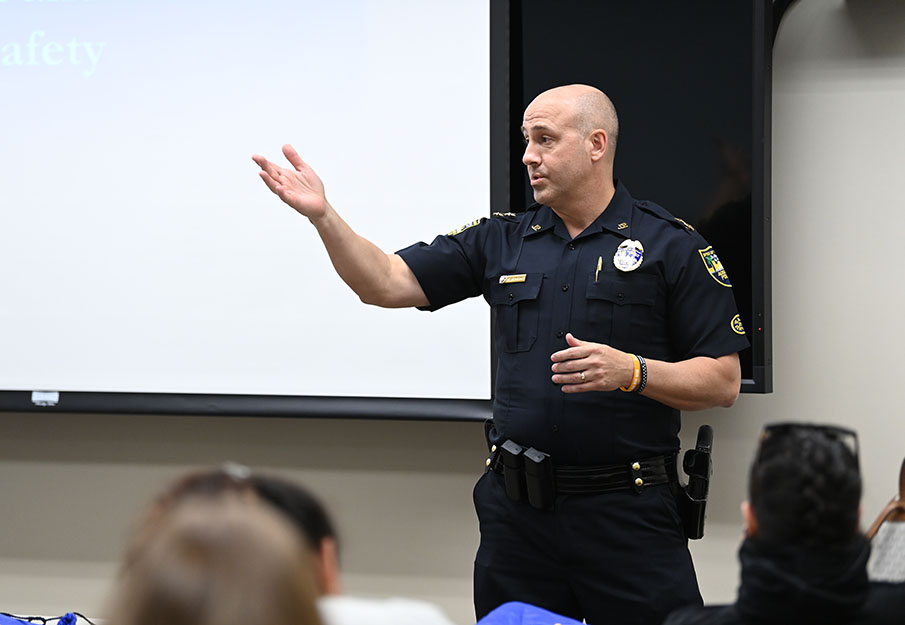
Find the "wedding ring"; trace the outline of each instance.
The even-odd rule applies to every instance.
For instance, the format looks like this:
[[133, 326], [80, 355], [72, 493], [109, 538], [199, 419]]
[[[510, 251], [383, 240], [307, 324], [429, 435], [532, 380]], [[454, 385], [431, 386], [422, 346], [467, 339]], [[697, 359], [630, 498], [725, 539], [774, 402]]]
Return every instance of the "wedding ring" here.
[[581, 381], [584, 382], [586, 381], [585, 374], [584, 370], [579, 373]]

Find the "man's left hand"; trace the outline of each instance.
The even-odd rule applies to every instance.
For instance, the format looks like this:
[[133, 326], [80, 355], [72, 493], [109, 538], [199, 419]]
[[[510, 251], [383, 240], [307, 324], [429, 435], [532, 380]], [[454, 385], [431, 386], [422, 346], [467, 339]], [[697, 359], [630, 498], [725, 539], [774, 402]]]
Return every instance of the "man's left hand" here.
[[554, 383], [562, 385], [562, 391], [566, 393], [576, 393], [592, 391], [611, 391], [631, 384], [634, 371], [634, 362], [631, 355], [606, 345], [579, 340], [569, 333], [565, 337], [569, 347], [551, 355], [553, 374], [552, 379]]

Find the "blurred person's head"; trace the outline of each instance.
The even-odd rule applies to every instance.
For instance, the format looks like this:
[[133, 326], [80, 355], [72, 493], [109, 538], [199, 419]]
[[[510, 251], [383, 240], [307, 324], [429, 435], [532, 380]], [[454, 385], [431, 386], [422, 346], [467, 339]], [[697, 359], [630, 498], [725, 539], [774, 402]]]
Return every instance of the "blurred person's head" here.
[[153, 532], [147, 533], [142, 541], [133, 545], [115, 583], [108, 612], [108, 622], [118, 625], [322, 625], [316, 606], [316, 588], [309, 550], [303, 547], [299, 534], [283, 516], [261, 502], [233, 493], [225, 493], [216, 497], [187, 497], [158, 519]]
[[221, 468], [192, 472], [178, 479], [155, 498], [146, 512], [140, 518], [127, 549], [126, 562], [131, 558], [131, 552], [146, 539], [147, 535], [155, 533], [160, 522], [183, 500], [198, 497], [218, 498], [226, 493], [232, 493], [241, 499], [261, 501], [272, 507], [287, 519], [298, 533], [305, 547], [311, 554], [318, 594], [338, 594], [341, 589], [338, 562], [338, 538], [329, 514], [317, 498], [301, 486], [280, 477], [254, 473], [242, 465], [228, 464]]
[[798, 423], [784, 423], [766, 426], [750, 473], [749, 500], [741, 505], [748, 536], [769, 544], [820, 546], [839, 544], [852, 540], [859, 532], [861, 480], [857, 455], [857, 438], [853, 431], [838, 427]]

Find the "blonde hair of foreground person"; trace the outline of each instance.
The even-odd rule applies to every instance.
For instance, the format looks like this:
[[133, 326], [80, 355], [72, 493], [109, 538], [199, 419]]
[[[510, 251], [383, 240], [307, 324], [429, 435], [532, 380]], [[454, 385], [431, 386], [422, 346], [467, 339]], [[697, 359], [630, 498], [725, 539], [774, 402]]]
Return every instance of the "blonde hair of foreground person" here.
[[155, 531], [132, 549], [115, 583], [107, 612], [107, 624], [116, 625], [322, 625], [315, 603], [315, 585], [310, 555], [289, 523], [263, 504], [248, 498], [225, 495], [217, 498], [194, 498], [181, 503], [161, 520]]

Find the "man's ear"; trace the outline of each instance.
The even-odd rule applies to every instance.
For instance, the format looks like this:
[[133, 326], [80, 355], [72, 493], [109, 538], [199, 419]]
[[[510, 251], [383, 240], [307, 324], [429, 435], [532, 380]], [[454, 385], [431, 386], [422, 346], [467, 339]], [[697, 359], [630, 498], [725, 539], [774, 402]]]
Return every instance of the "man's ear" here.
[[757, 520], [752, 506], [749, 501], [746, 500], [741, 503], [741, 512], [743, 519], [745, 536], [749, 538], [754, 537], [757, 532]]
[[596, 162], [604, 158], [607, 154], [610, 146], [607, 133], [601, 129], [596, 129], [588, 136], [588, 140], [590, 148], [589, 154], [592, 160]]
[[324, 537], [321, 541], [319, 548], [316, 555], [316, 564], [319, 583], [323, 594], [328, 595], [334, 595], [341, 594], [341, 584], [338, 560], [338, 555], [337, 544], [334, 538], [330, 537]]

